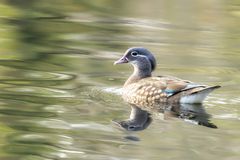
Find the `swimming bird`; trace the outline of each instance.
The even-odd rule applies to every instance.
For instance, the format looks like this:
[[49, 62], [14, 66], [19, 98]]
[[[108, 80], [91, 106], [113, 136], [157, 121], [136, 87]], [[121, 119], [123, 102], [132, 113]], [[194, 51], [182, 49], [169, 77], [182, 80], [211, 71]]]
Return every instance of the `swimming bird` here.
[[209, 93], [216, 89], [222, 87], [218, 85], [211, 86], [195, 83], [188, 80], [184, 80], [176, 77], [168, 76], [152, 76], [152, 73], [156, 67], [156, 59], [150, 51], [145, 48], [141, 47], [134, 47], [128, 49], [125, 53], [122, 58], [114, 62], [115, 66], [117, 64], [129, 63], [133, 66], [134, 70], [132, 74], [126, 81], [123, 86], [123, 90], [122, 95], [124, 100], [130, 104], [141, 105], [141, 106], [146, 105], [151, 106], [155, 105], [159, 103], [187, 103], [191, 104], [196, 103], [202, 103]]

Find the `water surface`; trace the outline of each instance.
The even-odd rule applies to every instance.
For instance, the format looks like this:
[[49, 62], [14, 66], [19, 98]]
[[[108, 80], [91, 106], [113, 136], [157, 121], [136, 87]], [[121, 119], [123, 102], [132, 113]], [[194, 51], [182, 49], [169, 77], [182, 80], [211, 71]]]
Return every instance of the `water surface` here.
[[[235, 160], [240, 159], [240, 85], [240, 55], [240, 4], [237, 0], [203, 1], [181, 1], [156, 0], [146, 1], [140, 0], [126, 1], [114, 0], [50, 1], [18, 1], [6, 0], [0, 2], [0, 127], [1, 131], [0, 140], [0, 159], [9, 160], [46, 160], [55, 159], [118, 160], [173, 159], [184, 160], [189, 159], [200, 160], [204, 159]], [[211, 94], [201, 107], [209, 122], [217, 126], [217, 130], [184, 120], [178, 115], [167, 119], [161, 111], [151, 111], [152, 121], [145, 129], [137, 132], [124, 130], [118, 127], [112, 120], [127, 120], [131, 111], [131, 107], [122, 101], [119, 90], [126, 79], [132, 72], [132, 68], [128, 65], [113, 66], [113, 62], [121, 56], [126, 49], [133, 46], [143, 46], [155, 53], [158, 63], [155, 75], [171, 75], [210, 85], [222, 85], [223, 87]]]

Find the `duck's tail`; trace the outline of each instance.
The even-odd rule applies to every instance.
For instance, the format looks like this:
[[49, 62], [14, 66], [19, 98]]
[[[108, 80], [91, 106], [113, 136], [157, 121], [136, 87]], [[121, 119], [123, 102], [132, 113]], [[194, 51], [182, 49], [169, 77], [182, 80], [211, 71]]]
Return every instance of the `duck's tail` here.
[[199, 87], [187, 90], [188, 91], [182, 91], [184, 92], [181, 97], [180, 99], [180, 103], [192, 103], [190, 104], [197, 103], [202, 103], [204, 100], [208, 95], [210, 93], [214, 90], [221, 87], [222, 86], [217, 85], [216, 86], [204, 87]]

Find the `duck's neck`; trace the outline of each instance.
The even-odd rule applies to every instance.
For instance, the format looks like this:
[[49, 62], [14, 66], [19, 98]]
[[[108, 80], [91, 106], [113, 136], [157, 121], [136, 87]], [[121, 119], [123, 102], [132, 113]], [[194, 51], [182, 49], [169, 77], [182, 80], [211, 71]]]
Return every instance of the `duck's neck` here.
[[142, 65], [144, 64], [139, 65], [137, 64], [133, 64], [134, 70], [133, 74], [131, 75], [125, 83], [124, 86], [126, 86], [130, 84], [135, 83], [144, 78], [150, 77], [152, 76], [151, 71], [152, 73], [151, 66], [150, 64], [146, 64]]

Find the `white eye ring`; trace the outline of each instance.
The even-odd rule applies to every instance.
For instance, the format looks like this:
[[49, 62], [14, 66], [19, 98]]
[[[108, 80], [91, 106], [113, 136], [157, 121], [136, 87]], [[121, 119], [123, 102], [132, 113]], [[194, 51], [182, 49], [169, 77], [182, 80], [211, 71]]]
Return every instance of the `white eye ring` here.
[[131, 55], [134, 57], [136, 57], [138, 54], [138, 52], [134, 51], [130, 53], [132, 54]]

